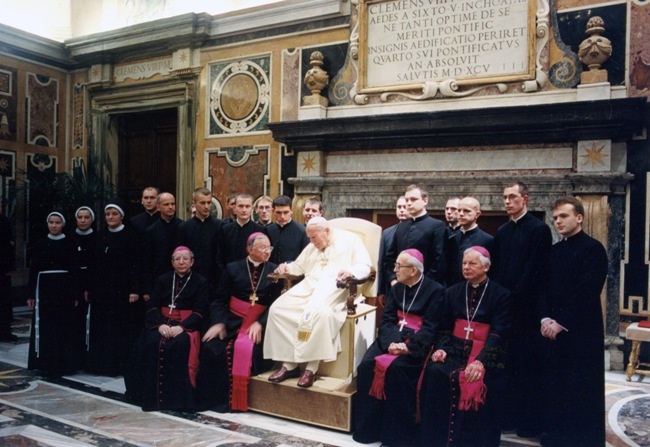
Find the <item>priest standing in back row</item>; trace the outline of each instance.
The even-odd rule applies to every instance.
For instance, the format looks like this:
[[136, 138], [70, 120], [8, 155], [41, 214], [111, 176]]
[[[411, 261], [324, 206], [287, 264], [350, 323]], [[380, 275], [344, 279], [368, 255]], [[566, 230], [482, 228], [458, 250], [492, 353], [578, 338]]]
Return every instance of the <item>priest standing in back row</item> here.
[[544, 363], [546, 384], [543, 388], [547, 398], [544, 406], [548, 437], [542, 440], [544, 446], [553, 447], [571, 446], [582, 447], [605, 445], [605, 422], [604, 333], [600, 295], [607, 275], [608, 257], [601, 243], [585, 233], [582, 228], [585, 212], [582, 203], [574, 197], [564, 197], [555, 202], [553, 208], [554, 226], [563, 239], [551, 247], [549, 287], [542, 303], [541, 330], [545, 342], [544, 347], [548, 357]]

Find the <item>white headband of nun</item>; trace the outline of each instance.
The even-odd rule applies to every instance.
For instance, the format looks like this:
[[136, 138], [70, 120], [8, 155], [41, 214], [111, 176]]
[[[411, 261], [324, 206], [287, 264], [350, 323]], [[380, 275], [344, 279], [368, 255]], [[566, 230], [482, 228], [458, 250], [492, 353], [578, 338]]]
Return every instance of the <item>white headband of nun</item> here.
[[85, 210], [89, 211], [92, 220], [94, 221], [95, 219], [95, 215], [93, 211], [90, 207], [86, 206], [82, 206], [78, 208], [75, 213], [75, 217], [78, 218], [79, 212]]
[[49, 213], [46, 219], [46, 223], [50, 223], [49, 222], [50, 217], [55, 216], [59, 216], [62, 221], [62, 222], [65, 226], [66, 222], [66, 221], [63, 215], [59, 212], [54, 211], [54, 212]]
[[118, 211], [121, 215], [123, 218], [125, 215], [124, 210], [119, 206], [115, 204], [109, 203], [111, 204], [106, 205], [104, 211], [108, 210], [108, 208], [114, 208], [118, 210]]

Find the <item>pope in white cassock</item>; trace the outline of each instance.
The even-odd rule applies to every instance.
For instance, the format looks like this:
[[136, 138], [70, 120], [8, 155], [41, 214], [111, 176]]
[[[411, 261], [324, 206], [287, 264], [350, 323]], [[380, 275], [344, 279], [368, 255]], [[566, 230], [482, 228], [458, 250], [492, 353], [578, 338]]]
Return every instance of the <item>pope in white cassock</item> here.
[[[272, 382], [281, 382], [289, 378], [299, 377], [298, 386], [305, 388], [313, 385], [320, 361], [334, 361], [341, 348], [339, 332], [345, 321], [347, 310], [346, 306], [347, 290], [337, 288], [336, 281], [353, 277], [360, 278], [369, 275], [371, 264], [370, 257], [360, 238], [347, 231], [330, 227], [329, 222], [321, 217], [315, 217], [308, 222], [306, 230], [310, 243], [294, 262], [280, 264], [275, 272], [281, 274], [304, 275], [304, 279], [278, 298], [270, 307], [264, 340], [264, 357], [283, 362], [282, 367], [268, 378]], [[302, 375], [299, 366], [302, 362], [307, 364]]]

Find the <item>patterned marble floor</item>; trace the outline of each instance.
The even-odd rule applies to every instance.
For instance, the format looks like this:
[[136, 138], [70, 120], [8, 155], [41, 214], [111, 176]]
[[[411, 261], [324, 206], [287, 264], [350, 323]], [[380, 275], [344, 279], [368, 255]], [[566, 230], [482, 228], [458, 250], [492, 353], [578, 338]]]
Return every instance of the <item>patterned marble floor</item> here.
[[[25, 369], [27, 354], [28, 321], [23, 314], [18, 314], [13, 333], [19, 336], [18, 342], [0, 344], [0, 445], [9, 447], [144, 446], [167, 447], [184, 446], [258, 446], [262, 447], [309, 446], [361, 446], [353, 441], [350, 434], [328, 430], [254, 413], [221, 414], [209, 411], [194, 414], [174, 412], [145, 412], [123, 400], [124, 385], [122, 379], [80, 374], [56, 380], [47, 380]], [[607, 416], [607, 445], [612, 447], [635, 446], [650, 446], [650, 380], [641, 381], [636, 375], [632, 382], [626, 382], [624, 372], [607, 372], [606, 402]], [[517, 438], [514, 434], [503, 434], [501, 443], [502, 447], [539, 446], [537, 440]]]

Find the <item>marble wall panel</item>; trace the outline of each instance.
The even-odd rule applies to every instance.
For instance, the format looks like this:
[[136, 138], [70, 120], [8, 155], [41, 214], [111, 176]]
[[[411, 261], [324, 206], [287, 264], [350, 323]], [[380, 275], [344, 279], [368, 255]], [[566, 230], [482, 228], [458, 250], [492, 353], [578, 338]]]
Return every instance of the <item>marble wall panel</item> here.
[[629, 69], [630, 83], [630, 87], [629, 92], [630, 96], [646, 96], [650, 95], [650, 40], [647, 36], [650, 29], [650, 2], [631, 1], [630, 10], [630, 65]]
[[27, 72], [26, 95], [27, 120], [26, 125], [27, 139], [27, 143], [43, 146], [57, 147], [59, 108], [59, 80], [47, 76]]
[[462, 152], [448, 152], [414, 153], [406, 157], [402, 154], [344, 155], [328, 155], [326, 173], [331, 174], [357, 172], [361, 173], [384, 172], [390, 173], [407, 172], [439, 172], [462, 171], [497, 171], [523, 169], [571, 169], [573, 165], [572, 157], [573, 151], [571, 147], [551, 149], [489, 150]]
[[282, 87], [281, 110], [281, 121], [294, 121], [298, 119], [298, 110], [300, 106], [300, 98], [299, 94], [301, 87], [302, 79], [300, 79], [300, 58], [301, 52], [295, 49], [282, 50]]
[[13, 68], [2, 65], [0, 65], [0, 140], [11, 141], [17, 141], [17, 70]]
[[269, 173], [269, 153], [270, 149], [267, 144], [262, 146], [253, 146], [231, 147], [208, 150], [209, 175], [211, 182], [213, 196], [218, 200], [221, 210], [226, 210], [226, 196], [232, 192], [241, 192], [250, 194], [256, 197], [267, 194], [267, 185]]

